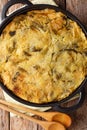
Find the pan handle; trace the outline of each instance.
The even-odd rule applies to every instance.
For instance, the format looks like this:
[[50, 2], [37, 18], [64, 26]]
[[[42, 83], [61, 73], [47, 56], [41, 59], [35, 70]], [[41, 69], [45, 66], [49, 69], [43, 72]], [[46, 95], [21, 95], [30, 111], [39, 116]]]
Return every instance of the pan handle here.
[[2, 10], [1, 18], [2, 20], [6, 18], [7, 17], [6, 14], [9, 8], [15, 4], [22, 3], [20, 4], [25, 4], [29, 6], [30, 6], [34, 5], [28, 0], [11, 0], [7, 2], [6, 5], [5, 4]]
[[[63, 107], [61, 106], [62, 104], [59, 105], [59, 104], [55, 106], [54, 105], [52, 109], [58, 111], [66, 113], [72, 112], [73, 111], [80, 107], [83, 103], [85, 98], [85, 91], [84, 87], [81, 91], [80, 93], [79, 91], [79, 98], [77, 102], [77, 103], [72, 106], [68, 107]], [[68, 100], [68, 102], [69, 102], [69, 101]]]

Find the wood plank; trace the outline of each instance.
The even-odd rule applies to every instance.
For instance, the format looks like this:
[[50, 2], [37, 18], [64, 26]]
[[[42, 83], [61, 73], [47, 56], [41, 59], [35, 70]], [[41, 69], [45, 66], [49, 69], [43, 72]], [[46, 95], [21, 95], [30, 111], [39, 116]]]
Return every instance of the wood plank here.
[[87, 0], [66, 0], [66, 9], [73, 13], [73, 14], [79, 18], [80, 21], [81, 19], [81, 21], [87, 28]]
[[[39, 125], [37, 125], [37, 130], [44, 130], [44, 128], [43, 128]], [[45, 120], [40, 117], [36, 118], [43, 121]]]
[[[11, 6], [8, 11], [8, 14], [10, 11], [10, 13], [14, 11], [18, 8], [22, 6], [22, 4], [16, 4], [12, 6]], [[0, 13], [2, 11], [3, 7], [8, 1], [9, 0], [4, 0], [2, 1], [0, 0]]]
[[66, 7], [66, 0], [54, 0], [56, 4], [65, 9]]
[[24, 119], [20, 117], [11, 117], [10, 120], [10, 130], [37, 130], [37, 124], [30, 121]]
[[86, 88], [86, 92], [85, 96], [86, 94], [85, 100], [82, 106], [82, 107], [79, 108], [79, 109], [75, 111], [70, 114], [72, 118], [72, 126], [68, 129], [71, 130], [87, 130], [87, 86]]
[[44, 130], [39, 124], [37, 127], [37, 130]]
[[[0, 130], [11, 130], [9, 129], [10, 123], [10, 121], [9, 123], [10, 119], [9, 114], [8, 112], [1, 109], [0, 110]], [[4, 97], [1, 87], [0, 89], [0, 98], [3, 99], [4, 99]]]
[[0, 0], [0, 13], [3, 7], [7, 2], [9, 0], [2, 0], [4, 1]]

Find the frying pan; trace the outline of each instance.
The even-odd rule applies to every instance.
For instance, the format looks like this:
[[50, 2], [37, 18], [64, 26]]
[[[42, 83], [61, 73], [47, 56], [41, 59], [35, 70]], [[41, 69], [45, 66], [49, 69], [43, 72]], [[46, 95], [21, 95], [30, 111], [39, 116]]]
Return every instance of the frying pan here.
[[[26, 12], [34, 10], [40, 10], [48, 8], [48, 9], [52, 9], [58, 12], [59, 12], [59, 11], [63, 13], [69, 18], [77, 22], [77, 23], [82, 29], [86, 36], [87, 36], [87, 31], [83, 24], [72, 14], [68, 11], [58, 6], [56, 6], [45, 4], [39, 4], [33, 5], [30, 1], [26, 0], [10, 0], [12, 1], [8, 1], [8, 2], [4, 7], [2, 11], [1, 18], [2, 18], [2, 22], [0, 26], [0, 36], [3, 30], [12, 20], [12, 19], [21, 14], [25, 14], [26, 16]], [[87, 84], [87, 77], [85, 77], [85, 78], [78, 88], [71, 94], [67, 97], [64, 99], [60, 101], [45, 103], [42, 104], [32, 103], [28, 101], [26, 101], [22, 99], [17, 96], [4, 85], [3, 82], [0, 82], [0, 85], [5, 92], [14, 99], [19, 102], [23, 104], [35, 107], [50, 107], [54, 110], [63, 112], [67, 112], [67, 113], [72, 111], [75, 110], [81, 106], [85, 98], [85, 90], [84, 90]], [[9, 15], [7, 17], [7, 12], [10, 7], [15, 4], [16, 4], [19, 3], [26, 4], [26, 6], [24, 6], [21, 8], [15, 11]], [[73, 105], [69, 107], [63, 107], [62, 104], [66, 103], [64, 102], [69, 102], [74, 96], [75, 98], [75, 94], [76, 95], [79, 94], [79, 98], [77, 102]]]

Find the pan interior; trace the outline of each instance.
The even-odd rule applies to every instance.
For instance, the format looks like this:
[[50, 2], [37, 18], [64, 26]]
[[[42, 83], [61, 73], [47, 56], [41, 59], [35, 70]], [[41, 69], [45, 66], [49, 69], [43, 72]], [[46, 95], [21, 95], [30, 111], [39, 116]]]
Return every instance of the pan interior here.
[[[67, 97], [68, 96], [81, 84], [85, 77], [86, 73], [86, 64], [87, 60], [86, 55], [86, 46], [87, 42], [85, 34], [83, 33], [81, 29], [77, 24], [77, 23], [71, 20], [61, 12], [56, 13], [54, 10], [46, 9], [45, 10], [39, 11], [30, 11], [26, 13], [26, 17], [24, 14], [16, 17], [9, 23], [3, 31], [0, 38], [1, 44], [0, 49], [2, 50], [0, 55], [1, 60], [0, 65], [1, 80], [3, 81], [4, 85], [19, 97], [30, 102], [37, 103], [43, 103], [55, 101], [59, 101]], [[15, 26], [14, 27], [14, 22], [19, 25]], [[40, 16], [44, 13], [43, 18]], [[34, 14], [34, 18], [32, 18], [33, 16]], [[84, 41], [84, 46], [83, 44]], [[5, 52], [4, 54], [2, 53]]]

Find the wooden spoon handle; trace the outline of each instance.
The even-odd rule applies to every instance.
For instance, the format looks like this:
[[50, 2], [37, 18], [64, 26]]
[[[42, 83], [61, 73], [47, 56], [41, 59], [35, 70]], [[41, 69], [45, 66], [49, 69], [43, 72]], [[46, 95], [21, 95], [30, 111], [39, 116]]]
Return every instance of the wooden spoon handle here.
[[[60, 123], [52, 122], [42, 121], [34, 118], [30, 116], [25, 115], [25, 114], [20, 112], [16, 110], [11, 107], [4, 104], [0, 103], [0, 108], [1, 108], [9, 112], [11, 112], [17, 115], [19, 115], [19, 116], [34, 122], [38, 124], [44, 128], [46, 130], [54, 130], [55, 127], [56, 129], [55, 130], [59, 129], [60, 130], [65, 130], [65, 127]], [[57, 127], [56, 128], [56, 126], [57, 126]]]
[[19, 110], [23, 110], [21, 111], [26, 112], [34, 114], [44, 118], [45, 119], [49, 121], [52, 121], [59, 122], [67, 127], [69, 127], [71, 124], [71, 118], [66, 114], [59, 112], [49, 112], [45, 113], [47, 112], [42, 112], [38, 111], [25, 107], [21, 105], [16, 104], [9, 102], [8, 102], [4, 100], [0, 99], [0, 103], [7, 105], [14, 108], [14, 109]]
[[40, 112], [41, 114], [42, 112], [34, 110], [24, 106], [14, 103], [10, 102], [0, 99], [0, 103], [7, 105], [11, 107], [13, 107], [18, 110], [22, 110], [22, 111], [34, 114], [40, 116]]

